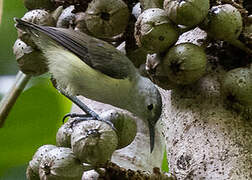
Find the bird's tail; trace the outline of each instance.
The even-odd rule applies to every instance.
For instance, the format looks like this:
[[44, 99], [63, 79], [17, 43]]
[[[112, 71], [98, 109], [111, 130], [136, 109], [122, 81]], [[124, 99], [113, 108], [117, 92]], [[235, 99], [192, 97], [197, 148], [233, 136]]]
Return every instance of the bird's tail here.
[[16, 18], [14, 18], [15, 23], [16, 21], [15, 27], [18, 29], [22, 30], [26, 32], [33, 32], [32, 30], [40, 31], [41, 30], [39, 26], [35, 24], [29, 22]]
[[25, 36], [20, 39], [22, 40], [29, 45], [33, 44], [43, 51], [43, 50], [47, 49], [47, 47], [51, 46], [55, 46], [57, 39], [59, 39], [56, 32], [55, 34], [53, 28], [46, 26], [42, 26], [31, 23], [17, 18], [14, 18], [15, 23], [16, 21], [15, 27], [23, 31], [23, 33], [27, 33], [28, 35], [28, 37]]

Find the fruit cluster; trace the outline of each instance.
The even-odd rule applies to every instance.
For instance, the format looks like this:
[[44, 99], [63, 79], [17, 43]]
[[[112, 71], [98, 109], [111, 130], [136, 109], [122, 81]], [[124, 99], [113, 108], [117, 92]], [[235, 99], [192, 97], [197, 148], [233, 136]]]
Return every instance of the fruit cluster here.
[[[77, 180], [81, 179], [83, 172], [104, 167], [107, 162], [111, 159], [112, 154], [115, 150], [123, 148], [130, 144], [134, 140], [136, 133], [136, 127], [135, 118], [129, 114], [120, 111], [110, 110], [101, 114], [101, 118], [109, 123], [103, 121], [93, 120], [81, 120], [77, 118], [70, 119], [59, 128], [56, 137], [56, 145], [44, 145], [39, 148], [38, 149], [29, 163], [26, 174], [28, 180], [33, 180], [40, 179], [47, 180], [54, 179]], [[108, 124], [113, 123], [114, 129]]]
[[[208, 62], [205, 49], [211, 45], [211, 40], [219, 41], [223, 41], [230, 44], [238, 49], [245, 52], [245, 63], [237, 62], [235, 66], [237, 69], [232, 69], [231, 67], [225, 68], [231, 70], [220, 80], [222, 97], [232, 109], [240, 113], [247, 119], [251, 119], [252, 104], [252, 100], [251, 96], [252, 92], [252, 70], [251, 63], [252, 49], [248, 48], [251, 46], [252, 33], [251, 29], [252, 25], [250, 15], [248, 15], [246, 9], [242, 8], [242, 4], [239, 5], [235, 3], [227, 4], [222, 4], [216, 1], [210, 3], [208, 0], [192, 0], [186, 1], [168, 0], [164, 0], [162, 4], [160, 1], [140, 1], [144, 10], [141, 14], [137, 16], [137, 20], [135, 26], [135, 37], [137, 45], [145, 49], [148, 55], [146, 60], [145, 69], [141, 67], [142, 74], [150, 77], [152, 81], [162, 88], [168, 90], [181, 87], [195, 83], [208, 72], [206, 71]], [[209, 42], [204, 42], [202, 46], [198, 46], [190, 42], [182, 43], [176, 43], [181, 35], [197, 28], [205, 31]], [[223, 62], [218, 63], [223, 65]]]

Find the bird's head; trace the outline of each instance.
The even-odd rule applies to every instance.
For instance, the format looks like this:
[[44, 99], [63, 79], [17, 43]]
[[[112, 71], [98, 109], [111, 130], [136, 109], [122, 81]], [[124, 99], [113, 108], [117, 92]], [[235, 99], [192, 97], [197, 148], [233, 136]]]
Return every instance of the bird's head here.
[[136, 86], [137, 90], [138, 93], [133, 93], [137, 96], [134, 97], [134, 105], [130, 111], [134, 113], [141, 118], [147, 123], [149, 129], [150, 137], [150, 143], [151, 153], [154, 147], [155, 137], [155, 126], [160, 117], [162, 109], [162, 101], [160, 93], [156, 86], [148, 79], [143, 77], [140, 78], [142, 78], [139, 82], [138, 86]]

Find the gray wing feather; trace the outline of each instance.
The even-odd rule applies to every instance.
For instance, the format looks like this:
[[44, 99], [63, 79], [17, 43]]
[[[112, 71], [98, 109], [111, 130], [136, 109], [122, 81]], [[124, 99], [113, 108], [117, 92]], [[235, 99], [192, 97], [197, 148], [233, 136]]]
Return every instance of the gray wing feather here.
[[72, 52], [77, 56], [85, 63], [97, 70], [109, 76], [117, 79], [132, 78], [135, 76], [136, 70], [134, 66], [128, 58], [121, 52], [111, 45], [103, 41], [87, 35], [83, 33], [75, 31], [68, 29], [48, 27], [46, 26], [41, 26], [30, 23], [17, 19], [16, 20], [16, 27], [27, 31], [35, 30], [40, 32], [46, 35], [68, 50]]

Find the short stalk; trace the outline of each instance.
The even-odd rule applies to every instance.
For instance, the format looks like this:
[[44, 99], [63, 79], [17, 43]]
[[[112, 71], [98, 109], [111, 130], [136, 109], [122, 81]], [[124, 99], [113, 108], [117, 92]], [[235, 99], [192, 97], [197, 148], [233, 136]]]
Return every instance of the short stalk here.
[[5, 121], [9, 113], [16, 101], [19, 96], [25, 87], [31, 77], [30, 75], [27, 75], [19, 71], [16, 76], [16, 78], [15, 82], [9, 91], [4, 97], [0, 103], [0, 128], [3, 127]]
[[238, 48], [244, 51], [251, 56], [252, 56], [252, 50], [245, 45], [244, 43], [237, 39], [234, 40], [229, 42], [229, 43]]

